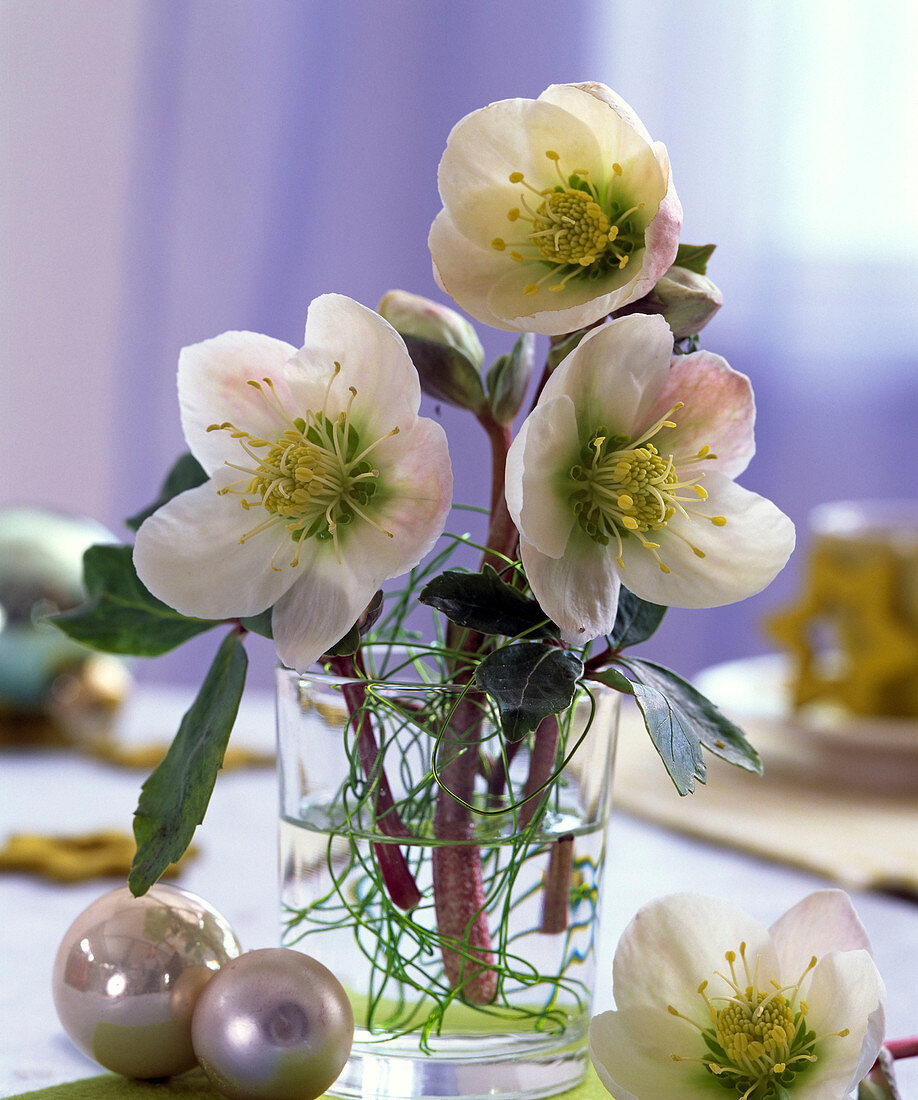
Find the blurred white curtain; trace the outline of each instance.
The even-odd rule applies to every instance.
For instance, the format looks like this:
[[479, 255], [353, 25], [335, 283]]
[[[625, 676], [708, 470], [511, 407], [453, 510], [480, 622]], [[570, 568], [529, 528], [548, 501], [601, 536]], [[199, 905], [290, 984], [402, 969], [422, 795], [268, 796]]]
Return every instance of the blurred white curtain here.
[[724, 293], [725, 305], [703, 334], [705, 345], [751, 376], [758, 396], [757, 453], [742, 483], [774, 499], [798, 524], [798, 552], [767, 592], [740, 605], [700, 613], [671, 611], [654, 646], [681, 669], [768, 649], [761, 623], [768, 610], [797, 596], [806, 558], [808, 512], [821, 501], [856, 498], [914, 499], [918, 451], [918, 192], [915, 182], [918, 114], [918, 7], [906, 0], [877, 5], [859, 0], [692, 0], [648, 0], [635, 4], [614, 1], [599, 6], [593, 43], [595, 68], [630, 101], [655, 137], [666, 142], [685, 213], [683, 241], [718, 244], [708, 272]]
[[[918, 16], [906, 0], [871, 5], [853, 0], [643, 0], [638, 4], [616, 0], [342, 0], [175, 0], [6, 0], [2, 5], [4, 111], [10, 140], [4, 154], [4, 216], [2, 502], [27, 500], [89, 512], [113, 525], [147, 501], [182, 444], [173, 376], [179, 347], [231, 328], [252, 328], [298, 343], [308, 300], [325, 290], [341, 291], [371, 305], [394, 285], [442, 299], [431, 278], [425, 233], [437, 209], [436, 166], [449, 129], [460, 116], [496, 98], [537, 95], [549, 82], [600, 79], [618, 90], [669, 149], [686, 216], [683, 240], [719, 243], [709, 271], [727, 302], [705, 333], [705, 344], [753, 377], [759, 401], [759, 452], [744, 483], [774, 498], [800, 524], [820, 500], [851, 496], [915, 496], [910, 476], [918, 465], [916, 377], [916, 69]], [[766, 594], [738, 607], [668, 617], [655, 652], [684, 670], [763, 646], [757, 620], [796, 588], [800, 556]], [[460, 500], [477, 499], [487, 474], [480, 438], [446, 409]], [[158, 675], [183, 675], [185, 658], [156, 665]], [[509, 345], [493, 333], [485, 341], [492, 357]]]

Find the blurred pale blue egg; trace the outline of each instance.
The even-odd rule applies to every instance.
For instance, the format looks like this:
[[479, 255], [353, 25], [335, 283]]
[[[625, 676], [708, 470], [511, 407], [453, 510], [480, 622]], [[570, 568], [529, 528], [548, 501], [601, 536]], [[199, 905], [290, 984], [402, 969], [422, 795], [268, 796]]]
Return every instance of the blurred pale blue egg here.
[[0, 708], [7, 710], [40, 710], [57, 675], [78, 667], [92, 651], [70, 639], [48, 622], [41, 621], [44, 615], [77, 607], [86, 597], [82, 574], [82, 554], [92, 544], [117, 542], [113, 534], [95, 520], [32, 507], [0, 508]]

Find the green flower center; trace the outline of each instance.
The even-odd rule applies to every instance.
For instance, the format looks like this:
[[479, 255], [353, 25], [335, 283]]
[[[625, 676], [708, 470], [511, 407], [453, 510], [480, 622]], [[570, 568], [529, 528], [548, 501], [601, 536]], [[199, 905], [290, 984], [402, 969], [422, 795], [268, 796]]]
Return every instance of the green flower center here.
[[520, 184], [539, 200], [534, 207], [524, 191], [520, 196], [520, 205], [511, 208], [506, 215], [511, 222], [529, 222], [531, 228], [522, 238], [508, 241], [501, 237], [492, 239], [492, 247], [499, 251], [509, 250], [508, 255], [516, 262], [536, 261], [551, 264], [550, 269], [537, 281], [524, 287], [525, 294], [534, 294], [558, 273], [562, 277], [547, 287], [551, 291], [561, 291], [571, 279], [578, 277], [598, 278], [612, 270], [625, 268], [634, 252], [644, 246], [644, 220], [636, 216], [644, 204], [631, 205], [621, 201], [616, 181], [624, 172], [619, 164], [613, 164], [611, 181], [603, 186], [593, 184], [586, 169], [577, 169], [567, 174], [560, 168], [560, 156], [555, 150], [547, 150], [545, 156], [553, 162], [559, 182], [551, 187], [538, 189], [526, 181], [522, 172], [512, 172], [509, 177], [511, 183]]
[[745, 973], [743, 980], [738, 976], [736, 968], [737, 952], [725, 952], [730, 974], [715, 973], [727, 986], [726, 996], [708, 996], [709, 981], [702, 982], [697, 991], [703, 1000], [711, 1026], [703, 1027], [670, 1004], [667, 1010], [673, 1015], [685, 1020], [698, 1029], [707, 1049], [703, 1058], [690, 1058], [671, 1053], [673, 1061], [700, 1063], [734, 1096], [744, 1100], [782, 1100], [798, 1074], [817, 1061], [816, 1044], [829, 1037], [846, 1037], [848, 1029], [818, 1037], [807, 1025], [809, 1007], [804, 999], [798, 1000], [801, 983], [818, 961], [812, 958], [795, 984], [785, 987], [773, 979], [760, 984], [759, 961], [750, 969], [746, 956], [746, 943], [741, 943], [739, 953]]
[[[398, 427], [366, 446], [351, 418], [351, 409], [358, 390], [351, 386], [347, 409], [334, 418], [323, 411], [307, 410], [304, 416], [294, 417], [283, 407], [270, 378], [247, 382], [260, 392], [283, 428], [276, 439], [258, 438], [228, 422], [208, 426], [208, 431], [227, 431], [239, 442], [251, 464], [225, 463], [247, 476], [217, 491], [221, 494], [238, 494], [243, 510], [262, 509], [267, 514], [240, 537], [240, 544], [270, 528], [279, 529], [291, 538], [297, 547], [289, 566], [297, 567], [301, 548], [306, 538], [332, 542], [336, 556], [341, 561], [339, 541], [343, 529], [359, 518], [383, 531], [365, 510], [379, 490], [379, 472], [366, 457], [380, 442], [398, 433]], [[278, 569], [276, 561], [280, 546], [271, 559], [272, 568]], [[336, 363], [332, 379], [340, 372], [340, 364]]]
[[[653, 554], [664, 574], [671, 571], [659, 555], [660, 544], [647, 536], [648, 532], [662, 531], [677, 512], [687, 518], [697, 517], [721, 527], [727, 522], [724, 516], [704, 516], [695, 509], [686, 506], [708, 498], [702, 483], [703, 472], [682, 478], [673, 455], [664, 457], [650, 440], [662, 429], [675, 427], [675, 422], [669, 418], [682, 407], [680, 403], [636, 439], [612, 435], [602, 426], [590, 433], [577, 462], [568, 470], [570, 503], [579, 526], [592, 539], [601, 545], [616, 544], [618, 561], [622, 569], [622, 540], [630, 536], [636, 537], [644, 548]], [[716, 458], [708, 446], [682, 462], [694, 462]], [[704, 551], [689, 543], [696, 556], [704, 558]]]

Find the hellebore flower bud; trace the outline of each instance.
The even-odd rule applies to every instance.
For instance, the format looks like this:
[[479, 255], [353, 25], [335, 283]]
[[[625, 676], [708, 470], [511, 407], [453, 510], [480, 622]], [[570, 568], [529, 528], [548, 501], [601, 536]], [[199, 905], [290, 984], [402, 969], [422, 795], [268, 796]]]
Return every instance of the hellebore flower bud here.
[[510, 354], [499, 357], [488, 371], [486, 380], [491, 411], [498, 423], [509, 424], [517, 414], [524, 398], [535, 360], [535, 335], [531, 333], [523, 333], [516, 342]]
[[422, 390], [431, 397], [477, 413], [485, 407], [486, 399], [479, 372], [484, 356], [483, 348], [471, 324], [453, 310], [425, 298], [402, 291], [395, 290], [387, 293], [379, 303], [378, 312], [402, 337], [420, 378]]
[[661, 314], [669, 325], [677, 341], [696, 334], [705, 326], [721, 306], [723, 300], [721, 292], [707, 277], [684, 267], [673, 265], [657, 282], [651, 291], [643, 298], [616, 312], [615, 317], [632, 313]]

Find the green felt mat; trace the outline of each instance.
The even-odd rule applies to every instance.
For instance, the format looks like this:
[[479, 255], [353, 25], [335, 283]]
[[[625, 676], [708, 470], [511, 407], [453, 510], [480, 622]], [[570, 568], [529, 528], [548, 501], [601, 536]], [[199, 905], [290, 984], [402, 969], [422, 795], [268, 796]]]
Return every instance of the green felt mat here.
[[[112, 1073], [16, 1095], [8, 1100], [169, 1100], [174, 1097], [190, 1100], [225, 1100], [208, 1082], [202, 1071], [194, 1070], [184, 1075], [161, 1082], [134, 1081]], [[609, 1100], [609, 1095], [599, 1081], [593, 1069], [589, 1067], [586, 1079], [582, 1085], [559, 1096], [555, 1100]]]

